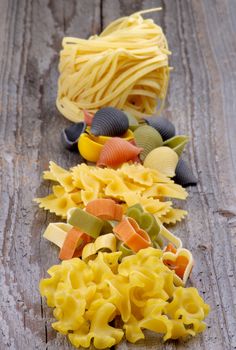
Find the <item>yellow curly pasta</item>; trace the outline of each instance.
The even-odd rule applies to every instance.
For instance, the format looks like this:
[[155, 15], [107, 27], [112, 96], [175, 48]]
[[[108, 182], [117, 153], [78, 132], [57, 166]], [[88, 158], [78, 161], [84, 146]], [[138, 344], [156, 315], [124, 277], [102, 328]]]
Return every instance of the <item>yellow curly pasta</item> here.
[[89, 201], [99, 198], [112, 198], [117, 200], [124, 204], [124, 209], [139, 202], [145, 210], [153, 214], [157, 218], [163, 219], [163, 222], [170, 223], [181, 220], [186, 215], [186, 211], [174, 211], [172, 205], [172, 201], [164, 201], [165, 198], [175, 198], [185, 200], [188, 194], [185, 189], [175, 183], [166, 176], [155, 170], [146, 168], [140, 164], [130, 164], [126, 163], [116, 170], [107, 168], [102, 169], [97, 167], [81, 164], [72, 168], [68, 171], [58, 166], [54, 163], [50, 162], [50, 171], [44, 172], [44, 178], [58, 181], [58, 185], [53, 186], [53, 194], [43, 198], [37, 198], [36, 201], [41, 207], [62, 217], [66, 217], [68, 209], [75, 207], [84, 207]]
[[[164, 340], [184, 337], [189, 335], [194, 336], [204, 330], [206, 326], [204, 320], [209, 311], [209, 307], [200, 296], [195, 288], [184, 288], [175, 285], [173, 272], [162, 263], [163, 251], [152, 248], [141, 250], [135, 255], [124, 258], [120, 264], [118, 260], [121, 253], [105, 253], [99, 252], [95, 260], [91, 260], [87, 263], [77, 258], [64, 261], [59, 265], [55, 265], [48, 270], [50, 278], [41, 280], [40, 285], [40, 293], [47, 298], [48, 306], [53, 307], [56, 320], [51, 326], [59, 332], [68, 336], [72, 344], [76, 347], [89, 347], [92, 342], [97, 349], [104, 349], [119, 343], [124, 335], [132, 343], [145, 337], [143, 330], [148, 329], [163, 334]], [[117, 317], [121, 319], [123, 323], [122, 328], [115, 328], [109, 323]]]

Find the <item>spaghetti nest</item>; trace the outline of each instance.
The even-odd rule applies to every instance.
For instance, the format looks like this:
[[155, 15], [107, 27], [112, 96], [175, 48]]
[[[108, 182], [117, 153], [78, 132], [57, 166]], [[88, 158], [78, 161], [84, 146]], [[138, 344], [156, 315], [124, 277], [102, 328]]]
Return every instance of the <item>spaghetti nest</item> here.
[[57, 107], [62, 114], [71, 121], [77, 122], [83, 119], [83, 110], [85, 109], [92, 113], [105, 106], [112, 106], [126, 111], [138, 118], [153, 114], [157, 108], [160, 109], [165, 98], [168, 84], [169, 76], [168, 56], [170, 53], [166, 39], [160, 26], [156, 25], [152, 19], [144, 19], [140, 14], [158, 9], [153, 9], [132, 14], [131, 16], [118, 19], [108, 25], [100, 35], [91, 36], [88, 40], [77, 38], [65, 37], [62, 42], [63, 48], [60, 55], [59, 69], [60, 73], [58, 85]]

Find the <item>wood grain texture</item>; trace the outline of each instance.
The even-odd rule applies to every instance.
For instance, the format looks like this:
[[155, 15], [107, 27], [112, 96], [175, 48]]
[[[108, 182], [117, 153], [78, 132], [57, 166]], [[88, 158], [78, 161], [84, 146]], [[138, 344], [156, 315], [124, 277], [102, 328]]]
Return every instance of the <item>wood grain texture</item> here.
[[192, 251], [196, 262], [189, 284], [197, 287], [212, 309], [207, 321], [208, 327], [205, 333], [188, 341], [161, 343], [159, 338], [150, 333], [147, 340], [133, 345], [124, 341], [115, 349], [120, 350], [136, 349], [145, 350], [163, 349], [220, 350], [236, 349], [236, 273], [235, 269], [236, 229], [236, 137], [236, 2], [232, 0], [142, 0], [111, 0], [65, 1], [1, 0], [0, 5], [0, 113], [1, 117], [0, 140], [0, 207], [0, 349], [25, 350], [41, 349], [56, 350], [72, 349], [65, 337], [51, 330], [52, 314], [40, 298], [38, 288], [39, 279], [44, 277], [49, 266], [57, 262], [57, 250], [40, 237], [49, 222], [56, 221], [56, 217], [39, 209], [32, 202], [33, 197], [47, 195], [50, 184], [41, 181], [41, 174], [48, 166], [48, 161], [53, 160], [66, 167], [73, 165], [79, 160], [77, 156], [64, 151], [60, 144], [60, 130], [69, 124], [56, 110], [55, 103], [57, 88], [57, 66], [62, 37], [66, 35], [85, 37], [97, 32], [115, 18], [145, 8], [162, 6], [164, 11], [151, 14], [152, 18], [164, 28], [172, 52], [171, 63], [174, 68], [172, 73], [166, 108], [163, 114], [174, 122], [179, 132], [190, 135], [192, 139], [185, 156], [199, 180], [198, 187], [190, 189], [190, 197], [183, 205], [189, 212], [188, 218], [173, 229], [183, 239], [185, 246]]

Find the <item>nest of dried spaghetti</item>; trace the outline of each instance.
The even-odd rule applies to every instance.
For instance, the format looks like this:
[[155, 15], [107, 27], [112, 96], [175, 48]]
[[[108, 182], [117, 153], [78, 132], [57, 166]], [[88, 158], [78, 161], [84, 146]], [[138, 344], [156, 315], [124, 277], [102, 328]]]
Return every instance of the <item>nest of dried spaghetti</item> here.
[[100, 35], [91, 36], [88, 40], [77, 38], [65, 37], [62, 43], [63, 47], [60, 56], [57, 106], [60, 112], [69, 120], [77, 122], [83, 119], [83, 110], [87, 110], [92, 113], [105, 106], [112, 106], [129, 112], [137, 118], [154, 114], [157, 109], [161, 109], [165, 98], [168, 85], [169, 75], [168, 57], [170, 53], [166, 39], [161, 27], [154, 23], [153, 19], [144, 19], [141, 14], [145, 12], [155, 11], [159, 9], [154, 9], [136, 13], [116, 20], [106, 27]]

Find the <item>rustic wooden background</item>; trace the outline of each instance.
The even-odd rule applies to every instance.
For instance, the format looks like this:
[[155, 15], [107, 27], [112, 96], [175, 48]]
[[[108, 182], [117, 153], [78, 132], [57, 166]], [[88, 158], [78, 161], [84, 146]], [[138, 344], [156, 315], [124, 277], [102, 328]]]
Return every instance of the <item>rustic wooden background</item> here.
[[57, 70], [58, 56], [63, 36], [77, 36], [85, 38], [99, 31], [116, 18], [146, 8], [162, 6], [164, 11], [150, 15], [165, 30], [172, 53], [171, 63], [174, 68], [164, 115], [174, 122], [179, 132], [191, 135], [191, 142], [185, 156], [199, 180], [198, 186], [190, 189], [190, 196], [183, 206], [189, 210], [188, 219], [174, 229], [183, 238], [185, 246], [193, 252], [196, 262], [189, 284], [197, 287], [213, 310], [207, 320], [208, 328], [205, 333], [186, 342], [169, 342], [163, 344], [152, 334], [146, 341], [133, 345], [124, 342], [115, 348], [121, 350], [135, 349], [146, 350], [162, 349], [221, 350], [236, 349], [236, 273], [235, 269], [236, 229], [235, 179], [236, 167], [236, 0], [86, 0], [71, 1], [55, 0], [0, 0], [0, 112], [1, 116], [0, 139], [0, 174], [1, 178], [0, 213], [0, 349], [25, 350], [43, 349], [54, 350], [72, 349], [65, 337], [58, 334], [51, 329], [52, 314], [40, 297], [38, 290], [39, 279], [46, 276], [46, 270], [57, 261], [57, 249], [41, 238], [45, 228], [55, 217], [39, 209], [32, 201], [33, 197], [47, 195], [50, 186], [41, 180], [42, 171], [47, 168], [49, 160], [53, 160], [66, 167], [74, 165], [78, 160], [77, 156], [64, 151], [60, 143], [60, 130], [70, 123], [58, 113], [55, 106], [58, 74]]

